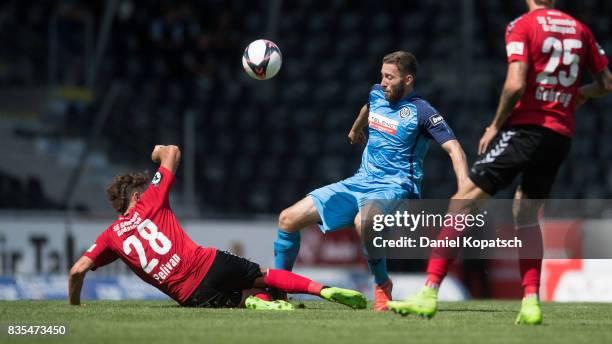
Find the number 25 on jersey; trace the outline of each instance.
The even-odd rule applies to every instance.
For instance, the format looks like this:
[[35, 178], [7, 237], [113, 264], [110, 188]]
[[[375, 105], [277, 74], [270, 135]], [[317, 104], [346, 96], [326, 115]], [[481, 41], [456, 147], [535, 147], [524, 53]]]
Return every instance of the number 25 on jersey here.
[[[579, 49], [583, 46], [582, 41], [575, 39], [568, 39], [560, 40], [554, 37], [549, 37], [544, 40], [542, 47], [542, 53], [551, 54], [547, 64], [542, 72], [537, 75], [536, 81], [541, 84], [546, 85], [555, 85], [560, 84], [565, 87], [569, 87], [575, 83], [578, 77], [580, 57], [572, 52], [573, 49]], [[564, 70], [556, 72], [560, 64], [570, 67], [569, 74]]]

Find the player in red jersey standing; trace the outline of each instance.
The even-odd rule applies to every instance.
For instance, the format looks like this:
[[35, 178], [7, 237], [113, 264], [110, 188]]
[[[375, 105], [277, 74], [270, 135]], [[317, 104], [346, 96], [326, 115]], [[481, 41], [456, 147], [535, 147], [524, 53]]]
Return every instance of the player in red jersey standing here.
[[[525, 246], [519, 252], [519, 256], [527, 258], [526, 252], [540, 252], [539, 256], [520, 260], [519, 264], [524, 294], [521, 310], [516, 320], [516, 324], [539, 324], [543, 321], [538, 297], [542, 259], [542, 237], [538, 219], [538, 213], [549, 194], [561, 164], [568, 154], [575, 126], [574, 117], [575, 107], [589, 98], [599, 97], [612, 92], [612, 77], [608, 68], [608, 60], [589, 29], [583, 24], [564, 12], [554, 9], [554, 0], [526, 0], [529, 12], [508, 24], [506, 35], [506, 46], [508, 61], [507, 75], [494, 120], [486, 129], [478, 148], [479, 158], [471, 169], [469, 179], [452, 198], [463, 201], [454, 211], [470, 212], [476, 200], [490, 197], [510, 184], [520, 173], [523, 177], [515, 195], [515, 205], [513, 213], [519, 237]], [[428, 277], [424, 287], [419, 293], [404, 301], [388, 303], [390, 309], [402, 314], [412, 313], [430, 317], [437, 312], [437, 291], [453, 259], [438, 249], [434, 249], [427, 268]], [[579, 88], [579, 81], [585, 69], [594, 76], [596, 82]], [[452, 232], [452, 228], [444, 228], [445, 233]]]
[[182, 229], [169, 205], [169, 193], [175, 178], [174, 174], [180, 162], [180, 150], [175, 146], [155, 146], [151, 156], [153, 161], [161, 164], [149, 185], [149, 178], [145, 172], [117, 176], [107, 190], [108, 198], [119, 215], [118, 219], [99, 236], [96, 241], [71, 268], [69, 278], [69, 302], [73, 305], [79, 305], [83, 280], [87, 272], [110, 263], [119, 258], [125, 262], [141, 279], [159, 289], [183, 306], [200, 307], [238, 307], [244, 305], [248, 308], [289, 310], [294, 308], [291, 304], [283, 300], [272, 301], [264, 289], [273, 288], [289, 293], [305, 293], [319, 296], [330, 301], [338, 302], [354, 308], [366, 308], [366, 299], [360, 292], [344, 289], [324, 286], [307, 278], [283, 270], [261, 269], [259, 265], [248, 260], [213, 248], [202, 247], [193, 242]]

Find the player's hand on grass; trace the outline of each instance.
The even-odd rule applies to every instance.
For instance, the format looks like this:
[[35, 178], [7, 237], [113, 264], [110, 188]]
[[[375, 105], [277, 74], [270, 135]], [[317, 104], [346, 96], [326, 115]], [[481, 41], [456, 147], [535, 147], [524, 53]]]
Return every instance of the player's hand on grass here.
[[485, 129], [485, 132], [479, 142], [478, 151], [478, 155], [484, 154], [488, 146], [493, 139], [497, 134], [498, 133], [498, 129], [493, 126], [490, 126]]
[[366, 138], [365, 133], [361, 130], [351, 130], [348, 135], [349, 140], [352, 146], [356, 143], [358, 143], [362, 146], [364, 146], [366, 142]]

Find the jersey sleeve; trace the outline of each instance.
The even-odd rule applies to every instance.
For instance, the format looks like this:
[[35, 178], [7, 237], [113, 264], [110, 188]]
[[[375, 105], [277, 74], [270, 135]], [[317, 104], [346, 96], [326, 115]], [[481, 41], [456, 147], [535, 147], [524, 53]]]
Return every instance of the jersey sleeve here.
[[452, 130], [448, 125], [442, 115], [441, 115], [432, 107], [428, 105], [417, 106], [418, 118], [418, 122], [420, 130], [433, 139], [440, 145], [448, 141], [456, 138]]
[[608, 59], [603, 48], [599, 45], [590, 29], [586, 25], [582, 25], [585, 33], [586, 53], [586, 67], [591, 73], [596, 74], [600, 72], [605, 69], [608, 65]]
[[529, 60], [529, 32], [527, 22], [521, 17], [507, 25], [505, 38], [507, 58], [508, 63], [519, 61], [527, 63]]
[[111, 248], [111, 247], [108, 243], [108, 232], [104, 231], [96, 240], [96, 242], [82, 255], [89, 258], [93, 261], [95, 266], [91, 270], [95, 270], [99, 267], [106, 265], [116, 260], [118, 256]]
[[169, 207], [169, 195], [171, 187], [175, 179], [175, 177], [172, 172], [165, 168], [160, 166], [158, 170], [153, 177], [149, 186], [142, 196], [143, 203], [154, 208]]

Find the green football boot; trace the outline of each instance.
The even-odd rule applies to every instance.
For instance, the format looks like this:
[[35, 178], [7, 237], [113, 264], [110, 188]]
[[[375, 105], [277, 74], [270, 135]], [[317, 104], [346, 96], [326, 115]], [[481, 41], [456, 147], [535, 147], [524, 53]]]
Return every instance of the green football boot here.
[[247, 309], [262, 310], [275, 310], [284, 311], [293, 310], [296, 308], [292, 304], [286, 301], [282, 300], [266, 301], [254, 296], [249, 296], [245, 301], [245, 306]]
[[354, 309], [362, 309], [366, 308], [367, 304], [367, 300], [363, 294], [357, 291], [346, 289], [334, 287], [325, 287], [321, 290], [320, 295], [321, 297], [329, 301], [336, 302], [345, 305]]
[[521, 309], [516, 319], [515, 324], [534, 325], [540, 325], [543, 319], [540, 305], [539, 301], [537, 297], [531, 297], [527, 298], [523, 298], [521, 305]]
[[425, 286], [418, 292], [418, 293], [402, 301], [389, 301], [387, 304], [388, 308], [392, 311], [405, 316], [409, 314], [413, 314], [428, 318], [433, 317], [437, 311], [437, 304], [438, 290]]

